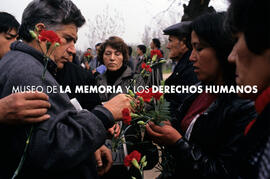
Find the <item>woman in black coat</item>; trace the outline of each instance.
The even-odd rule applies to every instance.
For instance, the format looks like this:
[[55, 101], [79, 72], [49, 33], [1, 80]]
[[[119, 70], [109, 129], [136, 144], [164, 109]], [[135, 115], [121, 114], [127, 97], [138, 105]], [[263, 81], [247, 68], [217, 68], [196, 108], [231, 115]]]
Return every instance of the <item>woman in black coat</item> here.
[[263, 0], [259, 1], [253, 0], [234, 0], [229, 8], [228, 19], [228, 25], [235, 35], [236, 39], [236, 42], [232, 51], [229, 57], [229, 61], [236, 64], [236, 75], [237, 73], [236, 83], [240, 85], [257, 85], [258, 93], [241, 94], [241, 97], [251, 99], [255, 101], [255, 107], [258, 114], [258, 117], [247, 126], [245, 132], [245, 140], [241, 143], [241, 147], [237, 156], [236, 167], [239, 168], [239, 172], [240, 178], [262, 178], [266, 179], [270, 178], [270, 98], [270, 18], [270, 4], [269, 0]]
[[[230, 178], [234, 178], [235, 172], [232, 166], [233, 156], [237, 150], [239, 141], [243, 136], [245, 127], [248, 122], [255, 118], [255, 112], [251, 101], [239, 99], [236, 94], [209, 93], [205, 92], [193, 95], [186, 99], [177, 114], [176, 119], [172, 120], [170, 124], [159, 126], [149, 123], [147, 127], [147, 131], [153, 138], [157, 142], [167, 146], [176, 163], [175, 171], [169, 176], [164, 174], [159, 178], [190, 178], [194, 179], [201, 178], [213, 179]], [[197, 18], [193, 21], [192, 25], [191, 41], [193, 50], [189, 60], [193, 62], [194, 70], [204, 89], [205, 85], [217, 85], [230, 86], [234, 84], [234, 66], [228, 63], [227, 57], [232, 48], [233, 44], [229, 34], [223, 28], [223, 24], [225, 17], [225, 13], [215, 13], [213, 14], [207, 14]]]

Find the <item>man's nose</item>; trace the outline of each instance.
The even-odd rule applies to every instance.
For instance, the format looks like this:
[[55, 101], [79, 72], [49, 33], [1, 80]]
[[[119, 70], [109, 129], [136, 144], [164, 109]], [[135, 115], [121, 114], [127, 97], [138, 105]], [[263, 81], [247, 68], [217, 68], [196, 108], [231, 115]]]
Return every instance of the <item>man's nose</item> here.
[[169, 42], [166, 46], [167, 49], [170, 49], [170, 45]]
[[76, 49], [74, 45], [73, 45], [67, 48], [67, 50], [68, 54], [72, 55], [76, 54]]

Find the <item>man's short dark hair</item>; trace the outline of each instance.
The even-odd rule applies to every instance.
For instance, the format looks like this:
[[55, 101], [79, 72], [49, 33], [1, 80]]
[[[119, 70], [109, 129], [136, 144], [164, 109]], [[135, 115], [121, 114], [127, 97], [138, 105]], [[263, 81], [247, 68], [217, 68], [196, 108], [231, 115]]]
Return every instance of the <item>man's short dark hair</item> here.
[[37, 23], [43, 23], [46, 27], [46, 29], [51, 30], [57, 30], [58, 27], [59, 29], [59, 25], [64, 25], [73, 24], [77, 26], [75, 27], [80, 27], [85, 23], [85, 19], [82, 15], [80, 11], [74, 3], [70, 0], [35, 0], [28, 4], [23, 13], [22, 19], [22, 23], [19, 30], [19, 37], [28, 42], [32, 41], [32, 38], [29, 33], [29, 30], [34, 30]]
[[159, 48], [161, 47], [161, 44], [159, 39], [155, 38], [152, 39], [152, 40], [156, 47]]
[[13, 29], [17, 31], [18, 31], [19, 25], [20, 25], [18, 21], [16, 20], [14, 16], [6, 12], [0, 12], [0, 33], [5, 33], [11, 31]]
[[248, 49], [254, 53], [259, 54], [264, 52], [265, 50], [270, 48], [270, 0], [231, 0], [231, 4], [228, 10], [227, 22], [226, 25], [233, 33], [242, 32], [244, 33], [245, 39]]
[[144, 54], [145, 54], [147, 49], [145, 45], [138, 45], [137, 48], [139, 48], [143, 53]]

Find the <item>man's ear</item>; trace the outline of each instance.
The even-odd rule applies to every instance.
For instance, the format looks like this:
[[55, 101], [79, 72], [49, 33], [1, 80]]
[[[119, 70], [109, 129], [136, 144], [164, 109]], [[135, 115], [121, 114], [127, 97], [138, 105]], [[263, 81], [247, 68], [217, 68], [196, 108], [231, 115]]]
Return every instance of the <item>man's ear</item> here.
[[36, 32], [41, 33], [42, 30], [46, 29], [45, 25], [43, 23], [39, 23], [35, 25], [35, 28]]

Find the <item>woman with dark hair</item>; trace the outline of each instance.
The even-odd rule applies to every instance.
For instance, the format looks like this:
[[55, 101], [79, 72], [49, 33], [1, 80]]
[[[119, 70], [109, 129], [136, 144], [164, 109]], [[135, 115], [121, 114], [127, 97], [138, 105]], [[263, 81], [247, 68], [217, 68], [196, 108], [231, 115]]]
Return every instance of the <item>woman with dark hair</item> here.
[[[170, 177], [166, 176], [162, 178], [190, 178], [194, 179], [198, 178], [217, 179], [234, 177], [234, 168], [231, 166], [232, 158], [236, 151], [238, 143], [244, 133], [244, 128], [249, 121], [254, 118], [255, 113], [252, 102], [240, 99], [234, 94], [225, 94], [221, 93], [217, 94], [204, 92], [200, 94], [194, 94], [187, 98], [177, 113], [177, 117], [170, 122], [172, 123], [163, 126], [159, 126], [149, 123], [146, 128], [148, 132], [153, 138], [157, 142], [167, 146], [176, 163], [175, 171]], [[229, 64], [226, 59], [232, 48], [233, 44], [229, 34], [223, 29], [224, 13], [215, 13], [213, 14], [207, 14], [197, 18], [192, 23], [191, 42], [193, 49], [189, 60], [193, 62], [194, 70], [202, 85], [225, 85], [229, 86], [233, 85], [233, 65]]]
[[160, 40], [156, 38], [153, 38], [151, 43], [150, 44], [151, 49], [160, 49], [161, 45]]
[[142, 70], [142, 66], [141, 68], [142, 63], [146, 63], [147, 57], [145, 53], [146, 53], [146, 46], [144, 45], [138, 45], [137, 48], [136, 53], [137, 51], [136, 65], [135, 69], [135, 73], [139, 74]]
[[[158, 61], [163, 58], [163, 52], [164, 51], [160, 50], [161, 44], [159, 39], [155, 38], [153, 38], [150, 44], [151, 51], [150, 52], [150, 59], [152, 59], [154, 55], [157, 55], [157, 59]], [[157, 66], [152, 67], [153, 69], [151, 77], [151, 81], [152, 85], [159, 85], [161, 84], [161, 80], [163, 80], [162, 68], [162, 64], [158, 64]]]
[[[107, 70], [104, 74], [97, 76], [97, 86], [111, 86], [116, 88], [120, 86], [123, 93], [128, 93], [128, 87], [132, 90], [139, 86], [144, 86], [144, 82], [141, 76], [137, 74], [135, 75], [127, 64], [128, 64], [129, 55], [128, 52], [128, 47], [124, 41], [120, 37], [113, 36], [106, 40], [101, 46], [98, 52], [98, 58], [102, 59], [102, 63], [106, 66]], [[140, 142], [140, 139], [136, 139], [125, 136], [128, 144], [124, 144], [119, 146], [116, 151], [112, 151], [113, 159], [114, 159], [112, 168], [102, 177], [102, 179], [115, 178], [119, 177], [120, 172], [121, 173], [121, 177], [127, 179], [131, 178], [130, 173], [124, 165], [123, 159], [125, 154], [132, 152], [132, 149], [136, 146], [128, 145], [132, 139], [132, 143], [136, 144]], [[100, 93], [100, 98], [102, 102], [106, 102], [118, 94], [112, 93], [106, 92], [108, 93]], [[135, 137], [136, 131], [132, 130], [135, 128], [129, 128], [125, 134], [131, 134]], [[106, 140], [106, 147], [107, 145], [110, 149], [112, 144], [110, 140]], [[124, 129], [128, 126], [120, 124]], [[133, 79], [136, 79], [135, 85], [133, 82]], [[128, 150], [127, 152], [125, 149], [126, 145]], [[137, 151], [141, 149], [136, 148]]]
[[[133, 87], [133, 88], [137, 86], [137, 87], [141, 85], [144, 86], [144, 82], [142, 78], [140, 76], [134, 75], [131, 68], [127, 65], [128, 63], [129, 56], [128, 51], [128, 47], [122, 39], [118, 37], [114, 36], [106, 40], [101, 46], [98, 52], [98, 58], [102, 60], [102, 63], [106, 66], [107, 70], [104, 74], [97, 76], [97, 84], [99, 85], [112, 86], [118, 87], [116, 86], [121, 86], [123, 93], [127, 93], [128, 91], [127, 90], [129, 86]], [[116, 93], [101, 93], [100, 96], [102, 102], [108, 101], [108, 100], [117, 95]], [[136, 78], [136, 85], [132, 84], [131, 83], [134, 78]]]
[[266, 179], [270, 178], [270, 107], [270, 44], [270, 0], [264, 0], [258, 1], [256, 0], [233, 0], [228, 12], [228, 19], [227, 23], [234, 34], [236, 38], [236, 42], [232, 51], [228, 59], [231, 62], [236, 64], [236, 83], [239, 85], [256, 85], [259, 93], [239, 94], [242, 97], [254, 100], [255, 102], [255, 108], [259, 116], [247, 126], [245, 132], [246, 135], [237, 156], [241, 156], [239, 161], [236, 162], [236, 167], [238, 167], [241, 178], [262, 178]]

